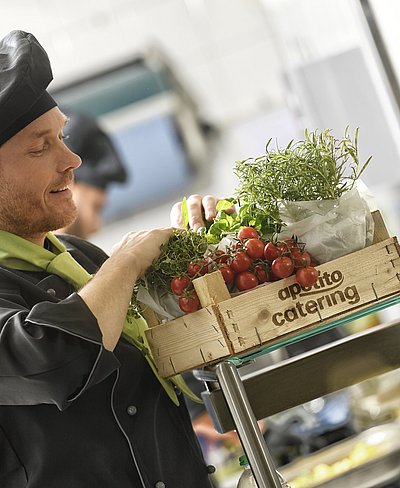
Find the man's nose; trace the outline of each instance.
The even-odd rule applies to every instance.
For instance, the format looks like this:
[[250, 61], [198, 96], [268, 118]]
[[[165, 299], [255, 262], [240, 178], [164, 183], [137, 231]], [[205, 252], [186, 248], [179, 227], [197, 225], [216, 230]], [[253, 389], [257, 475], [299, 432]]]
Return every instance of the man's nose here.
[[79, 167], [82, 163], [80, 156], [73, 152], [63, 143], [63, 148], [62, 161], [64, 162], [65, 166], [64, 170], [68, 169], [72, 169], [73, 170]]

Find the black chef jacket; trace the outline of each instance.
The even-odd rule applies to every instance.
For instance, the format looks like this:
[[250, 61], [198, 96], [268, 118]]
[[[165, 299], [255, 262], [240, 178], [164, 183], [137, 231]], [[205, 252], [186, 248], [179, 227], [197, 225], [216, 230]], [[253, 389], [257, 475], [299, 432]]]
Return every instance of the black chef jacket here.
[[[208, 470], [196, 440], [182, 395], [179, 408], [173, 404], [152, 372], [141, 352], [121, 338], [113, 353], [102, 348], [100, 331], [95, 317], [69, 284], [57, 276], [44, 273], [24, 272], [0, 267], [0, 488], [210, 488]], [[92, 274], [107, 257], [99, 248], [77, 238], [65, 235], [60, 237], [74, 258]]]

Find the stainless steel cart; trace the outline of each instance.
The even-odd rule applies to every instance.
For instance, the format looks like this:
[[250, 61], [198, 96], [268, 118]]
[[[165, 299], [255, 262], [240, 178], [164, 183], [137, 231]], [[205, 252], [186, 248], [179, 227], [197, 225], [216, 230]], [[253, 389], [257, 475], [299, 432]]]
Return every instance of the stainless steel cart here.
[[351, 314], [329, 323], [325, 323], [315, 329], [264, 348], [252, 354], [224, 361], [209, 369], [196, 371], [196, 376], [206, 383], [207, 390], [202, 395], [207, 409], [218, 431], [225, 432], [236, 430], [248, 459], [259, 488], [281, 488], [285, 486], [285, 482], [276, 470], [270, 453], [256, 421], [287, 409], [350, 386], [383, 373], [400, 368], [400, 319], [355, 334], [281, 362], [272, 366], [262, 367], [250, 373], [241, 374], [241, 368], [258, 357], [294, 342], [349, 322], [361, 317], [400, 303], [400, 295], [384, 301], [378, 302], [364, 310]]

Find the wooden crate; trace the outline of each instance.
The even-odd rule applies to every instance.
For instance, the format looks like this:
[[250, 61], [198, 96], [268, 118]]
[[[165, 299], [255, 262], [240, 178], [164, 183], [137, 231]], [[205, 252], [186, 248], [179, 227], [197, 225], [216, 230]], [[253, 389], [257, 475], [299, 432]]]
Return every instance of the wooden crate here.
[[373, 216], [376, 224], [374, 244], [364, 249], [318, 266], [319, 280], [312, 288], [301, 288], [294, 276], [260, 286], [255, 289], [231, 297], [219, 271], [204, 276], [193, 281], [203, 308], [197, 311], [164, 324], [150, 327], [146, 335], [160, 374], [165, 377], [216, 362], [224, 358], [241, 354], [309, 329], [320, 326], [344, 315], [366, 307], [382, 299], [400, 294], [400, 248], [396, 237], [389, 238], [379, 214]]

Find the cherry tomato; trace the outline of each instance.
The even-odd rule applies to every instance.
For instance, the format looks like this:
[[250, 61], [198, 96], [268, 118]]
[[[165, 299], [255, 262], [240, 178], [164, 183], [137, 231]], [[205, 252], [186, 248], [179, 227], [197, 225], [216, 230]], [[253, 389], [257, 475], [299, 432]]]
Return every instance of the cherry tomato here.
[[176, 295], [181, 296], [185, 290], [192, 286], [192, 284], [191, 279], [187, 276], [179, 276], [172, 278], [172, 279], [170, 284], [172, 292]]
[[228, 262], [230, 258], [229, 254], [220, 249], [218, 251], [217, 249], [212, 257], [211, 255], [211, 259], [216, 263], [226, 263]]
[[204, 259], [197, 262], [193, 262], [189, 263], [187, 270], [188, 273], [190, 277], [192, 277], [204, 275], [208, 272], [208, 265], [209, 265], [208, 261]]
[[247, 290], [251, 289], [255, 287], [259, 284], [257, 277], [252, 272], [248, 271], [244, 271], [239, 273], [236, 277], [236, 279], [235, 283], [237, 288], [241, 291]]
[[270, 241], [265, 245], [264, 250], [264, 259], [271, 263], [280, 255], [280, 252], [275, 242]]
[[251, 264], [252, 264], [252, 260], [246, 253], [242, 251], [237, 251], [230, 264], [230, 267], [236, 272], [242, 272], [248, 270]]
[[263, 265], [260, 264], [256, 265], [254, 269], [254, 273], [256, 276], [260, 284], [262, 283], [274, 281], [275, 278], [271, 271], [267, 269], [263, 266]]
[[192, 292], [191, 294], [183, 296], [180, 297], [178, 302], [180, 309], [186, 313], [190, 313], [194, 312], [200, 308], [200, 302], [198, 297], [196, 293]]
[[286, 239], [284, 240], [284, 244], [291, 250], [295, 249], [299, 249], [299, 245], [296, 239], [292, 238], [290, 239]]
[[243, 251], [244, 249], [244, 244], [241, 240], [232, 242], [230, 246], [231, 250], [238, 251], [238, 250]]
[[226, 284], [229, 284], [233, 282], [235, 277], [235, 273], [233, 270], [229, 265], [223, 264], [219, 269], [223, 277]]
[[244, 227], [238, 231], [238, 238], [242, 241], [253, 238], [259, 238], [259, 235], [257, 230], [252, 227]]
[[301, 252], [299, 249], [294, 248], [293, 250], [292, 248], [292, 257], [294, 261], [294, 264], [296, 268], [310, 266], [311, 262], [311, 258], [310, 254], [306, 251]]
[[264, 248], [265, 246], [263, 241], [257, 238], [249, 238], [245, 243], [245, 249], [247, 253], [253, 260], [262, 258], [264, 254]]
[[296, 248], [294, 247], [286, 241], [279, 241], [276, 243], [277, 249], [278, 247], [279, 254], [280, 256], [285, 255], [290, 255], [291, 251]]
[[284, 278], [288, 277], [293, 273], [294, 269], [294, 264], [292, 259], [288, 256], [280, 256], [274, 260], [272, 264], [271, 269], [274, 275], [278, 278]]
[[299, 268], [296, 272], [296, 279], [301, 286], [306, 287], [311, 287], [317, 282], [319, 274], [317, 269], [312, 266], [306, 266], [308, 267], [303, 267]]

